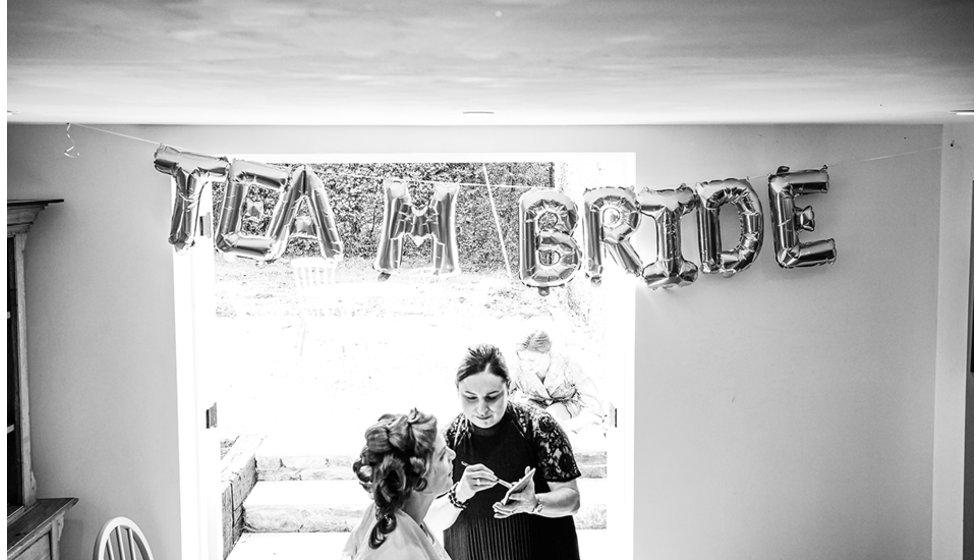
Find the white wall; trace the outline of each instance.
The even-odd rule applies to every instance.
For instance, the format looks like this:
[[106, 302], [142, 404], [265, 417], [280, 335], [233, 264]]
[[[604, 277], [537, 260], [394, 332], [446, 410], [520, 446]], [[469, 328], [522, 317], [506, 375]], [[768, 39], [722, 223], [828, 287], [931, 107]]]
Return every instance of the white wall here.
[[963, 524], [965, 407], [945, 406], [949, 403], [966, 403], [967, 321], [968, 306], [964, 303], [969, 285], [971, 220], [973, 205], [973, 160], [974, 146], [972, 125], [944, 126], [941, 189], [940, 235], [938, 253], [940, 267], [937, 306], [936, 398], [933, 498], [933, 560], [952, 560], [963, 557]]
[[8, 127], [8, 198], [58, 197], [66, 200], [43, 211], [28, 237], [26, 260], [30, 387], [34, 468], [40, 497], [75, 496], [80, 500], [67, 517], [62, 541], [64, 560], [90, 559], [97, 532], [108, 518], [124, 514], [140, 523], [160, 559], [180, 558], [177, 444], [177, 411], [173, 258], [169, 246], [159, 244], [159, 233], [169, 231], [170, 186], [154, 170], [146, 146], [112, 138], [87, 139], [78, 160], [60, 155], [67, 146], [63, 127]]
[[[704, 278], [689, 287], [669, 292], [637, 291], [635, 549], [637, 558], [890, 558], [929, 558], [932, 548], [934, 409], [960, 406], [936, 395], [941, 153], [938, 149], [900, 157], [831, 167], [830, 193], [800, 199], [816, 210], [817, 231], [804, 238], [835, 237], [840, 254], [838, 264], [809, 270], [779, 270], [773, 259], [769, 225], [764, 252], [750, 270], [731, 279]], [[166, 240], [170, 205], [167, 177], [152, 170], [153, 146], [84, 129], [71, 129], [82, 158], [71, 160], [60, 155], [67, 146], [63, 126], [12, 126], [8, 128], [9, 196], [63, 196], [67, 203], [43, 214], [29, 247], [32, 390], [39, 488], [42, 495], [77, 495], [81, 501], [66, 525], [67, 560], [87, 555], [99, 523], [110, 515], [129, 512], [141, 521], [163, 557], [175, 557], [179, 549], [176, 450], [173, 265]], [[536, 152], [636, 152], [639, 186], [662, 186], [726, 177], [763, 176], [778, 165], [805, 168], [939, 147], [943, 138], [941, 126], [713, 126], [709, 127], [397, 128], [112, 127], [121, 132], [203, 153]], [[687, 256], [697, 260], [691, 216], [685, 225]], [[765, 178], [752, 181], [765, 198]]]
[[[766, 254], [747, 272], [729, 280], [709, 278], [677, 293], [644, 293], [637, 315], [637, 364], [637, 446], [648, 451], [646, 471], [637, 464], [637, 491], [646, 495], [649, 507], [637, 506], [637, 551], [642, 551], [640, 527], [648, 527], [648, 547], [672, 558], [927, 558], [930, 552], [933, 378], [939, 152], [831, 168], [831, 192], [799, 200], [815, 207], [817, 230], [810, 238], [834, 237], [840, 256], [835, 265], [809, 270], [779, 270], [772, 258], [770, 227]], [[704, 155], [697, 159], [663, 153], [653, 178], [681, 173], [685, 167], [705, 170], [706, 175], [753, 174], [782, 163], [795, 167], [852, 161], [940, 145], [939, 128], [764, 129], [755, 137], [708, 131], [689, 148]], [[755, 166], [744, 171], [739, 160]]]

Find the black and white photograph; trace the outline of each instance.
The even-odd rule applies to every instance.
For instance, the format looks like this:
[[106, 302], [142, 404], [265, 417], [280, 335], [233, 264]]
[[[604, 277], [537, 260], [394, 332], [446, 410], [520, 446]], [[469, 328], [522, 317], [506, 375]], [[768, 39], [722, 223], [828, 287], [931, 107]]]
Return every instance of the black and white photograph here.
[[606, 0], [366, 0], [362, 2], [165, 0], [8, 0], [6, 11], [7, 374], [8, 560], [601, 560], [625, 558], [679, 560], [966, 560], [974, 558], [974, 4], [968, 0], [834, 2]]

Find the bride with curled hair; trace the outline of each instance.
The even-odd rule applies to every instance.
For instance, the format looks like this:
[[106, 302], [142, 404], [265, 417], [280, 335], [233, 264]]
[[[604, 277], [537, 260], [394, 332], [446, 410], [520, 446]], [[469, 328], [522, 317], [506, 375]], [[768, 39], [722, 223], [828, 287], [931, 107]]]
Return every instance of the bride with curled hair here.
[[408, 560], [449, 560], [449, 556], [424, 523], [425, 516], [436, 497], [447, 492], [452, 485], [452, 466], [455, 454], [446, 444], [444, 437], [439, 431], [434, 417], [413, 409], [407, 414], [385, 414], [365, 431], [365, 445], [352, 467], [363, 488], [369, 492], [373, 502], [348, 540], [341, 557], [359, 560], [391, 559]]

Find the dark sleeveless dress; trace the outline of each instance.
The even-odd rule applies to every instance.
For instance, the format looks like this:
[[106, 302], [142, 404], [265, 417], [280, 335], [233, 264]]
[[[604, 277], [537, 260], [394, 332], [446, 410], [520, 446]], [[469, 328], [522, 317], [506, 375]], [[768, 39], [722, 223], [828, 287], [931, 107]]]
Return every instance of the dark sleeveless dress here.
[[[451, 423], [446, 432], [447, 445], [456, 452], [453, 479], [459, 481], [466, 467], [461, 463], [475, 464], [482, 463], [504, 480], [513, 482], [522, 478], [526, 465], [537, 469], [533, 481], [536, 493], [549, 492], [547, 481], [564, 482], [581, 476], [568, 440], [557, 423], [548, 413], [533, 407], [510, 402], [503, 418], [495, 427], [484, 429], [474, 426], [461, 414]], [[572, 515], [554, 518], [521, 513], [502, 519], [494, 519], [492, 505], [502, 499], [507, 489], [498, 484], [492, 489], [477, 493], [459, 515], [456, 521], [444, 534], [445, 549], [453, 560], [579, 560], [577, 535]]]

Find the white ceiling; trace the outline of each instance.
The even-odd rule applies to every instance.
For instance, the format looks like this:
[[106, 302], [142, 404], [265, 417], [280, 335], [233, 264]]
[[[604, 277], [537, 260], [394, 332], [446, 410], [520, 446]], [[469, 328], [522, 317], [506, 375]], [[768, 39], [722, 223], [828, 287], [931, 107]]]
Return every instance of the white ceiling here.
[[[7, 0], [8, 122], [231, 124], [601, 124], [843, 122], [958, 122], [951, 109], [973, 109], [973, 6], [969, 0], [435, 0], [257, 1], [175, 0]], [[463, 111], [495, 111], [493, 116], [463, 116]]]

